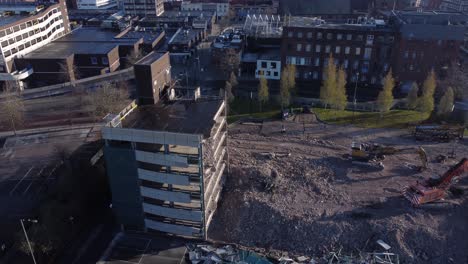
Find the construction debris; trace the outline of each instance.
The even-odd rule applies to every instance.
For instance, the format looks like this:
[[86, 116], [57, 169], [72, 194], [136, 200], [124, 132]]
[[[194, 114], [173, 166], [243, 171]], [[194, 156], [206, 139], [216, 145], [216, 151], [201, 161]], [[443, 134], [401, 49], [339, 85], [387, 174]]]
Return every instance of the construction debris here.
[[[363, 129], [350, 126], [334, 126], [321, 123], [306, 124], [306, 132], [302, 123], [283, 121], [272, 121], [249, 126], [240, 124], [231, 126], [229, 132], [229, 149], [230, 173], [227, 177], [219, 205], [208, 231], [208, 237], [213, 241], [242, 245], [278, 260], [283, 257], [300, 264], [299, 256], [309, 257], [304, 263], [325, 263], [322, 258], [335, 258], [335, 263], [345, 263], [352, 255], [355, 259], [368, 258], [376, 263], [397, 263], [393, 258], [391, 262], [384, 260], [398, 254], [401, 263], [423, 264], [428, 263], [450, 263], [450, 257], [457, 263], [465, 263], [468, 258], [468, 247], [466, 223], [468, 216], [468, 177], [460, 178], [456, 190], [446, 197], [448, 203], [425, 206], [415, 209], [401, 194], [402, 188], [435, 175], [441, 175], [458, 161], [449, 159], [443, 164], [434, 163], [433, 159], [439, 154], [446, 154], [453, 150], [459, 158], [468, 156], [468, 149], [465, 141], [431, 144], [425, 144], [424, 148], [431, 160], [427, 163], [427, 169], [421, 172], [415, 169], [422, 164], [417, 150], [421, 143], [407, 136], [407, 131], [395, 129]], [[400, 149], [408, 148], [413, 150], [385, 156], [385, 170], [369, 170], [354, 166], [341, 155], [348, 152], [352, 142], [375, 143]], [[375, 242], [379, 239], [392, 247], [388, 252]], [[284, 123], [286, 134], [279, 133]], [[448, 241], [457, 247], [444, 246]], [[282, 156], [278, 153], [291, 153]]]
[[[282, 264], [363, 264], [400, 264], [398, 255], [391, 253], [386, 250], [385, 252], [373, 253], [362, 252], [358, 255], [343, 255], [340, 249], [338, 252], [329, 252], [325, 257], [312, 257], [304, 256], [294, 257], [282, 256], [278, 258], [262, 256], [250, 250], [242, 249], [232, 245], [228, 245], [216, 247], [212, 245], [206, 244], [194, 245], [196, 244], [188, 244], [187, 246], [188, 258], [192, 264], [225, 264], [229, 263], [234, 264], [271, 264], [275, 263]], [[391, 248], [387, 244], [387, 248]]]

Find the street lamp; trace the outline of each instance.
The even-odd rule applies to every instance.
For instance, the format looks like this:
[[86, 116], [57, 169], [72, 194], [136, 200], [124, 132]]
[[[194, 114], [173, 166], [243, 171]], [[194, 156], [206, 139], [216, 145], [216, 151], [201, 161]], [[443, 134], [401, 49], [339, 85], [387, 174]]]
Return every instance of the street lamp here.
[[354, 91], [353, 106], [354, 106], [353, 109], [353, 121], [354, 123], [356, 108], [356, 102], [357, 104], [356, 98], [357, 86], [359, 78], [359, 72], [356, 73], [356, 78]]
[[30, 250], [31, 255], [34, 264], [38, 264], [37, 263], [35, 259], [33, 250], [29, 239], [24, 225], [24, 221], [35, 223], [38, 223], [38, 220], [34, 219], [20, 219], [20, 222], [25, 235], [26, 240], [28, 244], [28, 246]]

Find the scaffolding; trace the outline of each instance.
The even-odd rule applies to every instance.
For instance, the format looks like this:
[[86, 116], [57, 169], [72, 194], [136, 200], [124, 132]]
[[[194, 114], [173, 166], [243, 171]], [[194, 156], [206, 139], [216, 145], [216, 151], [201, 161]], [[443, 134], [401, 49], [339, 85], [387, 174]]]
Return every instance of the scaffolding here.
[[257, 15], [247, 15], [243, 28], [248, 36], [262, 37], [266, 37], [281, 36], [282, 32], [282, 18], [278, 15]]

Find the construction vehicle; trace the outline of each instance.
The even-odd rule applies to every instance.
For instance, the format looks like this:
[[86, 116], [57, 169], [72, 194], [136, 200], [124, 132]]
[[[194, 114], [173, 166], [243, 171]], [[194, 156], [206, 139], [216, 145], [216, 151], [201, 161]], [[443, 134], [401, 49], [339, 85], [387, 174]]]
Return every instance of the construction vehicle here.
[[386, 155], [392, 155], [402, 153], [410, 153], [415, 152], [419, 155], [422, 165], [417, 169], [420, 171], [427, 169], [427, 162], [428, 164], [427, 156], [425, 151], [422, 147], [414, 148], [403, 148], [401, 149], [390, 146], [386, 146], [379, 144], [359, 144], [353, 141], [352, 146], [352, 150], [351, 157], [353, 164], [364, 165], [368, 165], [380, 167], [383, 169], [382, 161], [384, 160]]
[[422, 125], [414, 127], [413, 135], [416, 140], [439, 141], [448, 142], [455, 139], [463, 139], [464, 133], [465, 128], [463, 126], [441, 125]]
[[445, 174], [440, 177], [434, 178], [429, 178], [422, 182], [417, 181], [417, 182], [411, 185], [406, 187], [403, 191], [403, 196], [411, 202], [415, 206], [440, 200], [446, 197], [448, 191], [452, 183], [456, 181], [459, 176], [468, 171], [468, 158], [463, 158], [459, 163], [449, 169]]

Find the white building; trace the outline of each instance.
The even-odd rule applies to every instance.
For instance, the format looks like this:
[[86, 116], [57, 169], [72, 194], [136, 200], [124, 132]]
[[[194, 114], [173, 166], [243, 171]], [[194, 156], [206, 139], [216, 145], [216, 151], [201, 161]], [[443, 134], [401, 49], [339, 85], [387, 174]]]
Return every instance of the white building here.
[[70, 29], [67, 10], [64, 1], [61, 0], [60, 3], [52, 5], [41, 10], [37, 14], [24, 16], [20, 15], [5, 16], [0, 18], [0, 80], [7, 81], [15, 80], [17, 81], [26, 78], [32, 73], [32, 69], [16, 69], [14, 62], [14, 58], [23, 56], [37, 49], [70, 32]]
[[114, 8], [118, 6], [117, 0], [77, 0], [77, 5], [78, 9], [94, 9], [92, 10], [99, 9], [105, 9]]
[[256, 65], [255, 78], [259, 78], [263, 76], [268, 80], [280, 80], [281, 74], [281, 59], [279, 54], [279, 50], [270, 50], [265, 53], [261, 54], [257, 59]]
[[163, 14], [164, 12], [164, 1], [162, 0], [123, 0], [123, 6], [125, 14], [134, 16], [138, 16], [142, 17], [147, 16], [159, 16]]
[[217, 1], [213, 0], [213, 1], [204, 2], [192, 1], [183, 1], [181, 6], [181, 10], [184, 11], [216, 11], [216, 15], [219, 17], [227, 16], [229, 11], [229, 2], [227, 1]]

